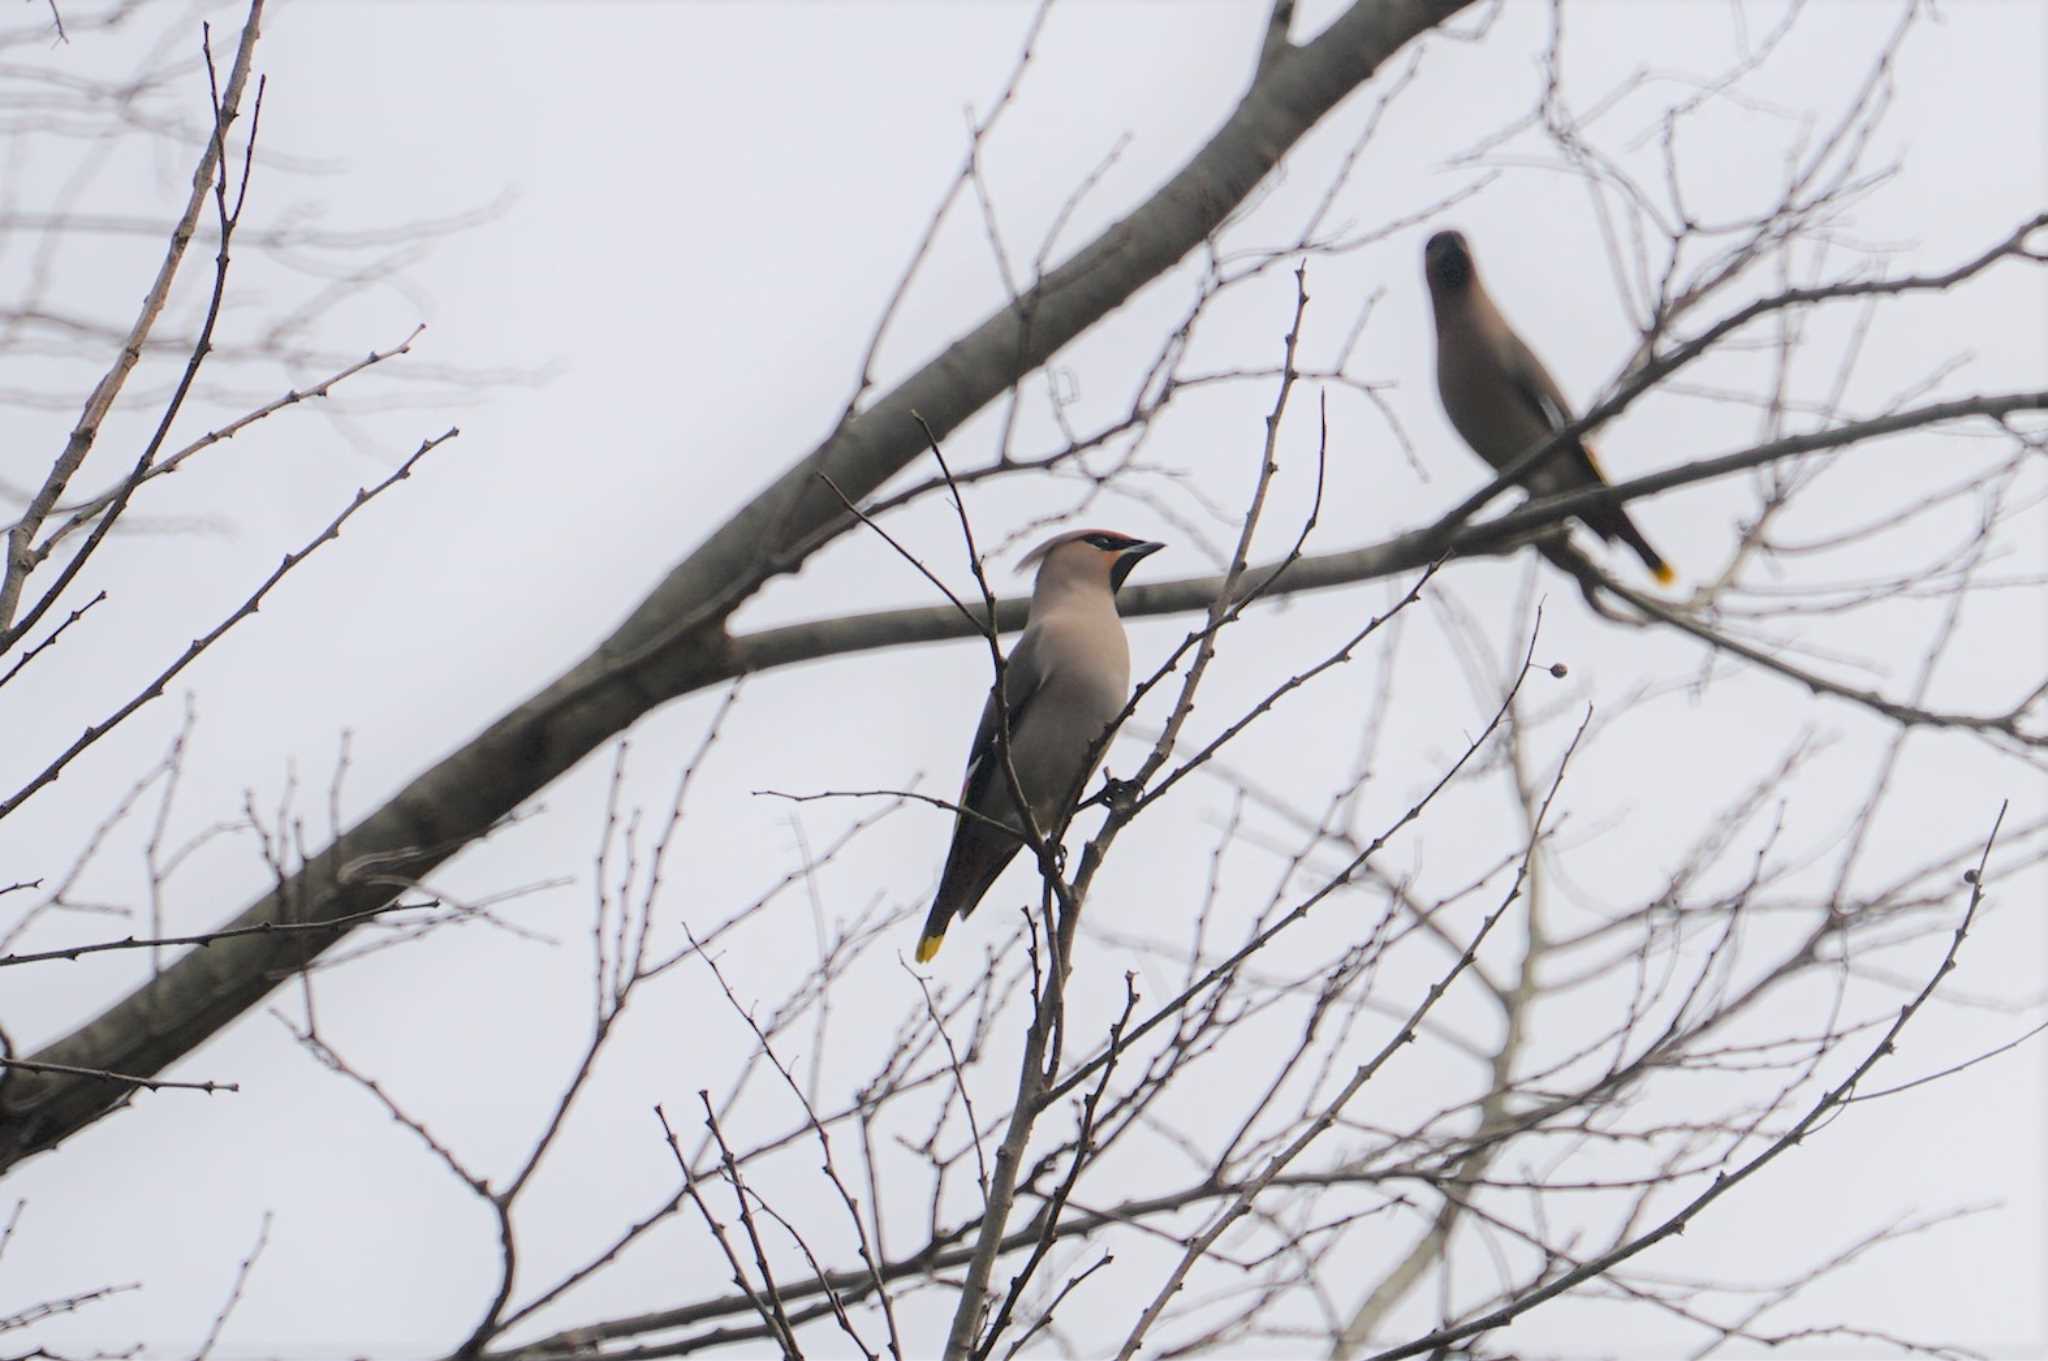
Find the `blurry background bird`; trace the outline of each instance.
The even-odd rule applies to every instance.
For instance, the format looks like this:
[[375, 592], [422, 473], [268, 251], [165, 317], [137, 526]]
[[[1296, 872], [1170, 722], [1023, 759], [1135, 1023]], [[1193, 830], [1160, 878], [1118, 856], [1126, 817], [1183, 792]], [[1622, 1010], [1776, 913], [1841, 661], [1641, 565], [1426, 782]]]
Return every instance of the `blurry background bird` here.
[[[1437, 335], [1437, 375], [1440, 398], [1451, 423], [1468, 445], [1498, 471], [1575, 419], [1555, 380], [1523, 340], [1510, 327], [1479, 280], [1468, 244], [1458, 231], [1441, 231], [1428, 238], [1423, 256]], [[1519, 480], [1534, 497], [1556, 495], [1607, 483], [1586, 445], [1576, 438], [1559, 448]], [[1624, 508], [1618, 504], [1582, 512], [1579, 518], [1605, 540], [1621, 540], [1637, 554], [1660, 583], [1670, 584], [1675, 573], [1635, 526]]]
[[[1027, 554], [1020, 565], [1039, 564], [1026, 628], [1003, 668], [1002, 693], [1007, 715], [1009, 761], [1039, 832], [1053, 835], [1100, 757], [1104, 733], [1126, 704], [1130, 685], [1130, 651], [1115, 604], [1115, 593], [1138, 562], [1165, 545], [1110, 531], [1084, 529], [1057, 535]], [[997, 742], [999, 711], [992, 691], [971, 748], [961, 792], [949, 855], [915, 955], [920, 964], [934, 957], [953, 918], [970, 914], [1026, 840]]]

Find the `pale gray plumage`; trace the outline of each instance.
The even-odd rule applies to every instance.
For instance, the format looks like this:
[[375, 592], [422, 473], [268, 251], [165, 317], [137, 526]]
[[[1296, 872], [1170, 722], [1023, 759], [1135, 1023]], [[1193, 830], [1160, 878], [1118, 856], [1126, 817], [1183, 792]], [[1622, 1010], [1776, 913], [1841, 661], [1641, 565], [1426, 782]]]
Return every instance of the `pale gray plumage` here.
[[[1003, 667], [1003, 693], [1009, 728], [1009, 762], [1038, 831], [1050, 835], [1079, 794], [1100, 755], [1101, 738], [1126, 704], [1130, 686], [1129, 646], [1115, 606], [1115, 592], [1137, 562], [1164, 545], [1108, 531], [1079, 529], [1054, 537], [1025, 557], [1024, 564], [1039, 563], [1027, 626]], [[949, 855], [916, 952], [919, 963], [934, 957], [953, 918], [970, 914], [1011, 859], [1027, 843], [997, 742], [998, 708], [991, 693], [977, 730], [957, 805], [977, 816], [957, 815]]]
[[[1456, 231], [1434, 234], [1425, 245], [1425, 269], [1435, 321], [1439, 394], [1449, 420], [1468, 444], [1496, 470], [1504, 468], [1575, 419], [1570, 406], [1547, 369], [1505, 320], [1480, 281], [1466, 240]], [[1519, 480], [1535, 496], [1550, 496], [1606, 483], [1584, 441], [1572, 440]], [[1614, 505], [1585, 512], [1579, 517], [1606, 540], [1619, 539], [1632, 548], [1661, 583], [1673, 580], [1672, 570], [1638, 530], [1622, 506]]]

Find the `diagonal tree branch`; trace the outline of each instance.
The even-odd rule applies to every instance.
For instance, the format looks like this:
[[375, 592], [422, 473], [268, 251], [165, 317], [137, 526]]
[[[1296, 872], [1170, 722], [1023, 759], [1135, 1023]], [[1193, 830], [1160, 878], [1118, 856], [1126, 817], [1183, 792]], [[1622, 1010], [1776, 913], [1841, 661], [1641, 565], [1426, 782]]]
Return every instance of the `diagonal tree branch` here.
[[96, 385], [45, 480], [6, 537], [6, 561], [0, 569], [0, 636], [11, 645], [33, 621], [15, 621], [27, 580], [38, 559], [32, 550], [35, 538], [94, 445], [101, 426], [140, 359], [147, 340], [163, 310], [217, 175], [225, 175], [226, 128], [236, 120], [250, 71], [263, 8], [262, 0], [252, 0], [224, 91], [217, 91], [213, 136], [208, 137], [193, 175], [187, 203], [172, 233], [166, 255], [146, 293], [137, 316], [114, 361]]
[[[275, 920], [327, 920], [364, 912], [395, 897], [394, 883], [438, 864], [655, 705], [735, 672], [737, 659], [723, 620], [772, 577], [789, 572], [852, 523], [824, 476], [858, 501], [923, 452], [925, 435], [913, 412], [941, 438], [1104, 317], [1214, 233], [1304, 134], [1400, 49], [1467, 5], [1470, 0], [1358, 0], [1310, 42], [1266, 45], [1249, 88], [1212, 137], [1152, 196], [887, 394], [843, 420], [816, 449], [789, 467], [686, 557], [594, 653], [428, 770], [222, 928], [233, 930]], [[159, 1071], [249, 1009], [304, 960], [304, 936], [290, 945], [249, 934], [185, 956], [78, 1029], [46, 1046], [35, 1059], [146, 1075]], [[97, 1083], [18, 1073], [0, 1109], [0, 1169], [56, 1144], [109, 1111], [115, 1103]]]

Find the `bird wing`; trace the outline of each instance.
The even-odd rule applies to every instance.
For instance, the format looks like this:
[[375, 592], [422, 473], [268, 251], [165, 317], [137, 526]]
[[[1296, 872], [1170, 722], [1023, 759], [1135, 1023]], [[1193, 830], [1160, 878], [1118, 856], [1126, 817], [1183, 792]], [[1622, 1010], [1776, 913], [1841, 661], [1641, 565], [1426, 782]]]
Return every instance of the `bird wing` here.
[[[1047, 673], [1041, 661], [1038, 631], [1028, 628], [1005, 662], [1003, 673], [1003, 694], [1008, 713], [1009, 731], [1013, 742], [1034, 699], [1042, 692]], [[976, 732], [958, 803], [959, 808], [976, 808], [993, 781], [1002, 777], [997, 738], [998, 708], [992, 687]]]
[[[1511, 331], [1506, 335], [1508, 362], [1505, 368], [1513, 392], [1540, 420], [1547, 431], [1554, 432], [1569, 424], [1575, 417], [1557, 382], [1535, 354], [1519, 337]], [[1576, 459], [1594, 482], [1604, 482], [1605, 478], [1583, 440], [1574, 441]]]

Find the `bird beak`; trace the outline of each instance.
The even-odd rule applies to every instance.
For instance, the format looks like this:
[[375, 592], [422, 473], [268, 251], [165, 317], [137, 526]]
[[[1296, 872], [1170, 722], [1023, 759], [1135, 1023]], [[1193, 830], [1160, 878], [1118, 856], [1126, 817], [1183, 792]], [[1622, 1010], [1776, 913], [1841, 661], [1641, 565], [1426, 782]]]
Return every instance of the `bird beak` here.
[[1119, 589], [1130, 573], [1142, 559], [1166, 547], [1161, 541], [1143, 541], [1125, 549], [1118, 556], [1111, 569], [1111, 588], [1113, 592]]

